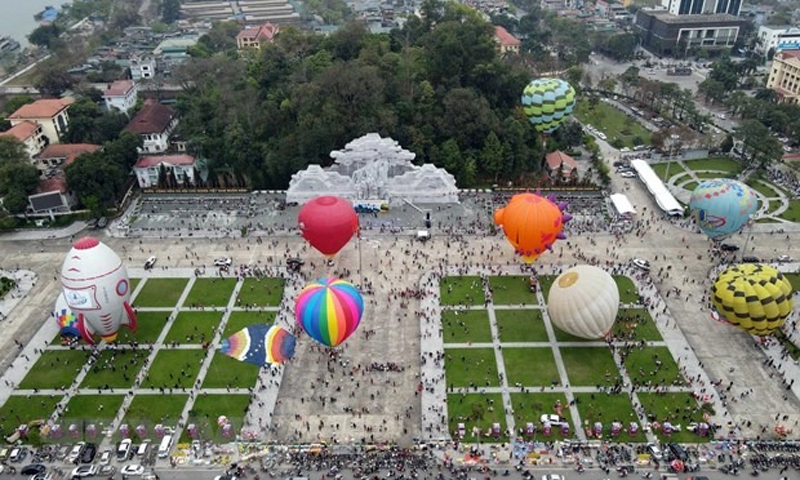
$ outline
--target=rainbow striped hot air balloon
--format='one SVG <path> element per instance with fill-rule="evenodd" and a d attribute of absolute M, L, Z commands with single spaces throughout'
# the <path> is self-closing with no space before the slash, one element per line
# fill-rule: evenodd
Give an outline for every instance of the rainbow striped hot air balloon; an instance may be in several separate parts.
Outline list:
<path fill-rule="evenodd" d="M 295 338 L 290 332 L 276 325 L 255 324 L 247 327 L 223 340 L 220 349 L 222 353 L 240 361 L 252 363 L 259 366 L 270 364 L 281 364 L 293 357 L 295 349 Z"/>
<path fill-rule="evenodd" d="M 331 347 L 336 347 L 347 339 L 358 328 L 364 309 L 364 303 L 362 297 L 354 285 L 341 279 L 323 278 L 316 282 L 309 284 L 300 292 L 296 300 L 295 312 L 298 323 L 308 335 L 321 344 Z"/>

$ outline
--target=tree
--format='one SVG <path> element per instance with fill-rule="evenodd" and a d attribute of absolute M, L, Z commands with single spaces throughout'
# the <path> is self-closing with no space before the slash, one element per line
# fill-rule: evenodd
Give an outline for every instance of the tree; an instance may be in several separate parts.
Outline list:
<path fill-rule="evenodd" d="M 725 99 L 726 90 L 725 85 L 721 82 L 712 78 L 707 78 L 698 85 L 698 91 L 703 94 L 706 100 L 714 103 L 721 102 Z"/>
<path fill-rule="evenodd" d="M 28 95 L 20 95 L 9 98 L 5 103 L 4 112 L 10 114 L 14 112 L 21 107 L 27 104 L 33 103 L 34 99 Z"/>
<path fill-rule="evenodd" d="M 222 52 L 236 49 L 236 37 L 242 28 L 234 21 L 217 21 L 212 24 L 212 28 L 198 40 L 197 46 L 204 50 L 210 54 Z"/>
<path fill-rule="evenodd" d="M 6 163 L 0 166 L 0 194 L 5 194 L 17 189 L 26 195 L 33 192 L 38 184 L 39 176 L 37 169 L 27 161 L 15 161 L 17 162 Z"/>
<path fill-rule="evenodd" d="M 19 214 L 24 213 L 28 205 L 28 197 L 22 189 L 14 187 L 5 194 L 3 198 L 3 206 L 12 214 Z"/>
<path fill-rule="evenodd" d="M 71 190 L 76 192 L 82 202 L 86 202 L 93 198 L 97 200 L 99 206 L 106 207 L 113 206 L 124 191 L 127 174 L 120 166 L 113 162 L 109 162 L 102 151 L 82 155 L 64 169 L 67 182 Z"/>
<path fill-rule="evenodd" d="M 496 183 L 502 170 L 503 160 L 505 153 L 502 145 L 496 134 L 492 130 L 486 137 L 480 157 L 479 169 L 483 173 L 491 178 Z"/>
<path fill-rule="evenodd" d="M 162 0 L 160 7 L 160 14 L 164 23 L 169 24 L 173 23 L 180 18 L 180 0 Z"/>
<path fill-rule="evenodd" d="M 28 39 L 30 43 L 50 49 L 54 48 L 58 42 L 59 36 L 61 32 L 59 28 L 56 24 L 51 24 L 47 25 L 42 25 L 33 30 L 31 34 L 28 35 Z"/>
<path fill-rule="evenodd" d="M 771 135 L 769 130 L 764 124 L 757 120 L 752 119 L 744 120 L 735 135 L 743 142 L 743 154 L 750 165 L 759 169 L 766 167 L 769 163 L 779 160 L 783 154 L 783 150 L 779 141 Z"/>
<path fill-rule="evenodd" d="M 639 39 L 637 35 L 632 33 L 621 33 L 610 36 L 599 49 L 616 60 L 623 61 L 632 59 L 635 53 L 639 43 Z"/>
<path fill-rule="evenodd" d="M 44 96 L 58 98 L 63 93 L 74 85 L 73 79 L 64 66 L 56 65 L 52 65 L 44 67 L 40 71 L 39 79 L 33 84 Z"/>
<path fill-rule="evenodd" d="M 28 160 L 28 156 L 25 147 L 25 145 L 14 138 L 9 136 L 0 136 L 0 167 L 8 163 L 19 162 L 24 162 Z"/>

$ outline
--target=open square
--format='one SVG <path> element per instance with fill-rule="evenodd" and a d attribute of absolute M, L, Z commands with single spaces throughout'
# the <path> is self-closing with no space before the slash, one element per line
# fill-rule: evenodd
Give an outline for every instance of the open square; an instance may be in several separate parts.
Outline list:
<path fill-rule="evenodd" d="M 215 330 L 216 330 L 222 318 L 223 313 L 215 311 L 181 311 L 176 318 L 171 327 L 164 340 L 167 343 L 201 344 L 212 341 Z"/>
<path fill-rule="evenodd" d="M 495 315 L 499 332 L 500 341 L 504 343 L 513 342 L 545 342 L 549 341 L 541 311 L 537 309 L 519 309 L 509 310 L 495 309 Z"/>
<path fill-rule="evenodd" d="M 499 381 L 494 350 L 489 348 L 447 348 L 445 352 L 445 368 L 447 385 L 455 387 L 474 387 L 499 386 Z"/>
<path fill-rule="evenodd" d="M 551 348 L 546 347 L 542 348 L 503 348 L 502 354 L 509 384 L 513 385 L 518 384 L 526 387 L 560 385 L 560 379 Z"/>
<path fill-rule="evenodd" d="M 230 298 L 237 283 L 237 278 L 197 278 L 183 304 L 189 307 L 227 307 L 230 302 Z"/>
<path fill-rule="evenodd" d="M 457 277 L 446 277 L 442 279 L 440 284 L 441 298 L 442 305 L 483 305 L 485 301 L 485 297 L 482 279 L 476 276 L 459 276 Z"/>
<path fill-rule="evenodd" d="M 145 388 L 156 388 L 173 389 L 188 388 L 193 385 L 199 371 L 202 360 L 207 352 L 201 349 L 179 350 L 162 349 L 158 354 L 149 369 L 147 377 L 142 383 Z"/>
<path fill-rule="evenodd" d="M 265 307 L 274 307 L 278 306 L 282 298 L 285 284 L 285 280 L 281 278 L 259 278 L 247 277 L 244 282 L 238 293 L 236 306 Z"/>
<path fill-rule="evenodd" d="M 445 343 L 491 343 L 492 339 L 488 314 L 486 310 L 443 310 L 442 315 L 443 338 Z"/>
<path fill-rule="evenodd" d="M 530 276 L 490 276 L 489 283 L 492 294 L 492 300 L 495 305 L 521 304 L 526 305 L 537 305 L 538 303 L 535 292 L 531 292 L 530 287 Z"/>
<path fill-rule="evenodd" d="M 188 282 L 187 278 L 147 278 L 144 285 L 134 301 L 134 305 L 138 307 L 150 307 L 173 308 L 175 307 Z"/>

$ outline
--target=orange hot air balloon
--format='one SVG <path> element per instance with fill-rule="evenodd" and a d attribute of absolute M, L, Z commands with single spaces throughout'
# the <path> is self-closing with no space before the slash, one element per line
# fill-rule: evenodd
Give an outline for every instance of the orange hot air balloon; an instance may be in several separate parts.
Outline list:
<path fill-rule="evenodd" d="M 564 224 L 572 219 L 572 215 L 562 212 L 569 205 L 563 202 L 555 203 L 552 195 L 546 198 L 532 193 L 515 194 L 506 206 L 495 211 L 494 222 L 502 228 L 509 242 L 514 246 L 516 253 L 522 256 L 526 263 L 530 263 L 546 250 L 551 250 L 554 241 L 567 238 L 562 232 Z"/>

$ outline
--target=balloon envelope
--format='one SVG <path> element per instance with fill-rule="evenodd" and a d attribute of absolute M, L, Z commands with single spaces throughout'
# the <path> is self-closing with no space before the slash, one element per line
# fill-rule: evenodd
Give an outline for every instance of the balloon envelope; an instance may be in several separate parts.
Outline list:
<path fill-rule="evenodd" d="M 712 304 L 720 315 L 739 328 L 752 334 L 761 336 L 770 334 L 781 327 L 793 308 L 792 287 L 788 279 L 771 266 L 758 264 L 743 264 L 729 268 L 720 274 L 712 287 Z"/>
<path fill-rule="evenodd" d="M 81 336 L 78 326 L 78 318 L 69 307 L 65 298 L 62 292 L 57 299 L 53 314 L 54 317 L 60 329 L 61 336 L 77 337 Z"/>
<path fill-rule="evenodd" d="M 223 340 L 220 349 L 222 353 L 238 360 L 261 366 L 268 364 L 281 364 L 293 357 L 296 343 L 295 337 L 285 329 L 275 325 L 255 324 L 245 328 Z"/>
<path fill-rule="evenodd" d="M 323 278 L 316 282 L 309 284 L 300 292 L 296 300 L 295 311 L 298 324 L 317 342 L 330 347 L 335 347 L 343 342 L 356 330 L 360 322 L 364 308 L 363 298 L 354 285 L 341 279 Z"/>
<path fill-rule="evenodd" d="M 529 122 L 533 124 L 537 131 L 545 133 L 551 133 L 572 114 L 576 100 L 576 94 L 574 88 L 566 82 L 560 79 L 548 78 L 532 80 L 525 88 L 521 99 L 524 113 L 527 115 Z"/>
<path fill-rule="evenodd" d="M 617 285 L 612 276 L 600 268 L 587 265 L 579 265 L 564 272 L 558 276 L 551 286 L 548 297 L 547 308 L 550 319 L 555 326 L 572 335 L 587 339 L 603 338 L 610 330 L 616 318 L 619 307 L 619 293 Z"/>
<path fill-rule="evenodd" d="M 531 262 L 546 250 L 550 248 L 557 238 L 563 238 L 562 233 L 564 221 L 568 221 L 571 217 L 561 211 L 559 207 L 549 199 L 530 193 L 513 195 L 506 207 L 498 209 L 494 215 L 495 224 L 501 226 L 508 240 L 514 247 L 516 252 L 524 258 L 527 263 Z"/>
<path fill-rule="evenodd" d="M 692 193 L 690 201 L 690 210 L 695 221 L 703 233 L 715 240 L 722 239 L 739 231 L 747 224 L 751 215 L 758 210 L 758 202 L 755 192 L 748 186 L 738 181 L 730 179 L 716 179 L 704 181 L 697 186 Z"/>
<path fill-rule="evenodd" d="M 302 235 L 312 246 L 325 255 L 332 256 L 339 252 L 347 243 L 357 231 L 359 227 L 358 218 L 353 206 L 345 199 L 333 196 L 321 196 L 311 200 L 302 207 L 298 215 L 298 225 Z"/>

